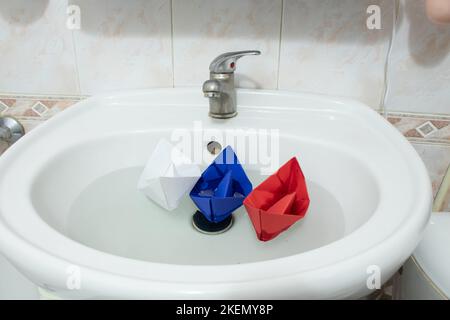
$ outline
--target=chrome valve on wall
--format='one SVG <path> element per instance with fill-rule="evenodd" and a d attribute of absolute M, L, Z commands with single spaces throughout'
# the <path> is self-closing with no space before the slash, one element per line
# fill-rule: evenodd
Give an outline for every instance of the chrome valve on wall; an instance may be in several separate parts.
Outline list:
<path fill-rule="evenodd" d="M 10 145 L 14 143 L 22 137 L 25 133 L 24 127 L 22 125 L 19 121 L 12 117 L 8 117 L 6 116 L 4 117 L 0 117 L 0 141 L 3 141 Z"/>

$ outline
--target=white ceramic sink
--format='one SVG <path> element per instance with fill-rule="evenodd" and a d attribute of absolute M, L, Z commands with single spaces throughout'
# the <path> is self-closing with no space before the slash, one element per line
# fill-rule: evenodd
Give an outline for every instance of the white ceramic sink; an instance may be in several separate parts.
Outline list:
<path fill-rule="evenodd" d="M 83 101 L 37 128 L 9 149 L 0 159 L 0 250 L 20 271 L 40 287 L 57 296 L 69 298 L 314 298 L 359 298 L 371 292 L 365 283 L 378 267 L 385 282 L 413 252 L 428 221 L 431 209 L 431 187 L 424 165 L 407 140 L 379 115 L 366 106 L 354 101 L 322 96 L 276 91 L 238 90 L 238 117 L 227 120 L 216 120 L 208 117 L 208 102 L 197 88 L 137 91 L 94 97 Z M 236 212 L 234 226 L 224 234 L 212 236 L 199 233 L 190 224 L 195 208 L 188 196 L 174 212 L 166 212 L 136 190 L 137 179 L 159 138 L 170 138 L 175 128 L 183 128 L 192 133 L 198 120 L 207 129 L 219 129 L 218 133 L 231 129 L 279 129 L 279 165 L 296 155 L 306 177 L 311 203 L 306 217 L 271 242 L 259 242 L 243 206 Z M 244 165 L 254 186 L 264 179 L 257 165 Z M 205 149 L 210 138 L 206 137 L 197 148 Z M 75 277 L 81 286 L 72 285 Z M 224 147 L 227 143 L 215 137 Z"/>

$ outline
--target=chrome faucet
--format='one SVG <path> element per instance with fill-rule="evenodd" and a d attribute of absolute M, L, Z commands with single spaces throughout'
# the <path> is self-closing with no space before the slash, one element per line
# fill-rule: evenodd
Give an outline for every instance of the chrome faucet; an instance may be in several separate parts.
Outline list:
<path fill-rule="evenodd" d="M 5 142 L 10 145 L 14 143 L 19 139 L 25 134 L 25 130 L 21 123 L 19 121 L 12 117 L 6 116 L 0 116 L 0 142 L 4 141 Z"/>
<path fill-rule="evenodd" d="M 246 51 L 229 52 L 220 55 L 213 60 L 209 66 L 210 74 L 210 79 L 204 82 L 203 87 L 203 92 L 205 97 L 209 98 L 209 115 L 214 118 L 226 119 L 231 118 L 237 115 L 236 94 L 234 79 L 234 72 L 236 68 L 236 61 L 240 58 L 247 55 L 259 55 L 262 53 L 257 50 L 248 50 Z"/>

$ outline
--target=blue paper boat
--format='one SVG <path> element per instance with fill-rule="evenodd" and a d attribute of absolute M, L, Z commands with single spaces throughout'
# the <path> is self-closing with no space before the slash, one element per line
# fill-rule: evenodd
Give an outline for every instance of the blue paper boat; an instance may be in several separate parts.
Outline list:
<path fill-rule="evenodd" d="M 190 196 L 200 211 L 210 222 L 217 223 L 222 221 L 232 214 L 232 212 L 241 206 L 245 198 L 252 190 L 252 185 L 244 171 L 237 157 L 232 148 L 228 146 L 220 153 L 211 165 L 207 167 L 191 191 Z"/>

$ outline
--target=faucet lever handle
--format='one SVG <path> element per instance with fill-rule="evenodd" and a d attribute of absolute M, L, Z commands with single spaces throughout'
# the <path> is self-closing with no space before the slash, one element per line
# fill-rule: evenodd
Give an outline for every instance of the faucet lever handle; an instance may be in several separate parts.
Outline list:
<path fill-rule="evenodd" d="M 211 73 L 231 73 L 235 71 L 236 67 L 236 61 L 240 58 L 247 55 L 259 55 L 262 53 L 258 50 L 246 50 L 244 51 L 228 52 L 220 55 L 214 59 L 211 63 L 209 68 Z"/>

